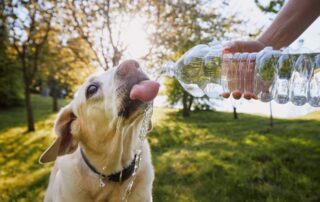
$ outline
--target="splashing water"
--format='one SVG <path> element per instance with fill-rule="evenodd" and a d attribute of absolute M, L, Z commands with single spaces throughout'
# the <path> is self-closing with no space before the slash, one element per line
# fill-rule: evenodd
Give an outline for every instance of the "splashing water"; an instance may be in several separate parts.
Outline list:
<path fill-rule="evenodd" d="M 144 113 L 144 118 L 142 122 L 142 125 L 139 132 L 139 138 L 141 142 L 141 144 L 144 140 L 148 131 L 150 120 L 151 122 L 151 118 L 153 113 L 153 103 L 149 103 L 147 107 L 145 108 Z"/>
<path fill-rule="evenodd" d="M 153 110 L 153 103 L 149 103 L 147 107 L 146 107 L 144 111 L 144 115 L 139 133 L 139 137 L 140 149 L 137 149 L 135 152 L 136 156 L 135 159 L 135 165 L 133 173 L 131 178 L 122 197 L 122 202 L 127 202 L 128 200 L 128 198 L 131 193 L 131 192 L 138 169 L 139 168 L 142 157 L 142 149 L 143 141 L 145 140 L 147 132 L 148 132 L 149 124 L 150 121 L 152 116 Z M 117 131 L 120 126 L 118 123 L 117 125 Z"/>
<path fill-rule="evenodd" d="M 127 186 L 123 196 L 122 198 L 122 202 L 127 202 L 128 198 L 131 193 L 131 192 L 135 178 L 136 178 L 137 171 L 140 165 L 141 157 L 142 152 L 141 149 L 137 149 L 136 152 L 135 165 L 133 173 L 131 178 Z"/>

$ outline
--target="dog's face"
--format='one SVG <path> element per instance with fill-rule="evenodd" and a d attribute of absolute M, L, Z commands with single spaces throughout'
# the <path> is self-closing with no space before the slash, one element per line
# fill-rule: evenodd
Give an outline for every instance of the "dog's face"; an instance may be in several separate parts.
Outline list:
<path fill-rule="evenodd" d="M 112 68 L 107 71 L 90 76 L 84 84 L 80 88 L 76 94 L 72 104 L 75 115 L 84 121 L 91 122 L 86 125 L 95 125 L 101 122 L 101 120 L 107 120 L 108 123 L 100 123 L 106 125 L 113 125 L 114 121 L 120 118 L 130 120 L 135 115 L 140 113 L 147 104 L 139 100 L 130 100 L 130 92 L 133 86 L 144 80 L 148 80 L 148 78 L 142 71 L 137 62 L 133 61 L 127 61 L 116 68 Z"/>
<path fill-rule="evenodd" d="M 55 130 L 58 136 L 57 141 L 40 157 L 40 162 L 48 162 L 54 160 L 57 156 L 69 153 L 75 150 L 79 142 L 87 149 L 97 153 L 96 148 L 103 148 L 114 139 L 117 134 L 117 126 L 120 121 L 122 130 L 126 130 L 126 133 L 135 133 L 138 128 L 133 126 L 139 126 L 142 121 L 145 108 L 148 106 L 149 102 L 129 98 L 133 86 L 142 82 L 149 78 L 144 74 L 136 61 L 130 60 L 121 64 L 116 68 L 112 68 L 107 71 L 97 73 L 89 77 L 84 84 L 80 87 L 71 103 L 61 110 L 55 125 Z M 154 90 L 159 91 L 156 87 Z"/>

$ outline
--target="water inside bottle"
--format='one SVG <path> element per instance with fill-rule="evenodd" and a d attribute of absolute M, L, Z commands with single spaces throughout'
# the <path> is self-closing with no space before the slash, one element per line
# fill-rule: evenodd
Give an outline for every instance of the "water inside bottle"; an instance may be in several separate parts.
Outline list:
<path fill-rule="evenodd" d="M 238 98 L 238 96 L 235 96 L 234 90 L 235 91 L 239 91 L 239 84 L 238 86 L 239 80 L 239 71 L 240 53 L 235 53 L 232 58 L 231 61 L 231 65 L 227 68 L 229 68 L 228 73 L 228 81 L 229 91 L 234 93 L 233 94 L 234 98 Z"/>
<path fill-rule="evenodd" d="M 248 60 L 249 54 L 250 53 L 244 53 L 240 54 L 240 59 L 238 69 L 237 76 L 238 74 L 238 88 L 242 94 L 245 90 L 245 81 L 247 73 Z"/>
<path fill-rule="evenodd" d="M 188 58 L 184 60 L 184 59 L 178 62 L 177 65 L 176 77 L 184 89 L 192 95 L 196 97 L 201 97 L 205 94 L 204 93 L 200 87 L 200 86 L 204 85 L 204 81 L 202 80 L 203 76 L 203 62 L 202 58 Z"/>
<path fill-rule="evenodd" d="M 229 82 L 229 75 L 233 74 L 232 73 L 230 70 L 230 68 L 232 64 L 232 54 L 230 53 L 224 53 L 222 57 L 221 72 L 221 85 L 223 89 L 223 93 L 225 98 L 229 97 L 231 92 L 230 93 Z"/>
<path fill-rule="evenodd" d="M 255 74 L 256 56 L 258 54 L 254 53 L 250 53 L 248 56 L 246 70 L 245 68 L 244 91 L 244 98 L 249 99 L 254 98 L 252 99 L 257 99 L 257 98 L 253 92 L 255 92 L 254 88 L 255 78 Z"/>
<path fill-rule="evenodd" d="M 320 107 L 320 54 L 315 54 L 311 57 L 313 57 L 314 67 L 312 78 L 311 78 L 309 86 L 309 96 L 308 101 L 311 106 L 316 107 Z"/>
<path fill-rule="evenodd" d="M 184 89 L 192 95 L 196 97 L 200 97 L 204 96 L 203 88 L 204 90 L 208 82 L 209 84 L 209 77 L 206 77 L 204 72 L 205 68 L 205 63 L 204 59 L 210 50 L 208 45 L 200 44 L 191 49 L 185 54 L 181 58 L 176 64 L 176 68 L 175 75 Z"/>
<path fill-rule="evenodd" d="M 276 68 L 276 78 L 275 83 L 273 89 L 273 96 L 275 101 L 280 104 L 284 104 L 288 102 L 289 102 L 290 79 L 292 74 L 294 61 L 294 57 L 293 57 L 288 53 L 286 53 L 281 55 L 278 61 Z"/>
<path fill-rule="evenodd" d="M 290 101 L 294 104 L 298 106 L 304 105 L 308 100 L 308 84 L 312 74 L 313 68 L 313 64 L 312 60 L 310 56 L 306 54 L 301 54 L 295 63 L 294 68 L 291 79 L 291 90 Z"/>
<path fill-rule="evenodd" d="M 275 76 L 275 67 L 277 63 L 278 59 L 280 55 L 280 52 L 272 50 L 273 49 L 265 49 L 267 50 L 261 52 L 257 57 L 256 66 L 255 72 L 256 70 L 255 89 L 255 93 L 258 97 L 260 101 L 265 102 L 269 102 L 273 99 L 272 92 L 272 87 L 274 82 Z"/>
<path fill-rule="evenodd" d="M 204 73 L 203 75 L 205 83 L 205 86 L 203 90 L 206 95 L 211 98 L 218 98 L 221 94 L 223 90 L 222 91 L 221 80 L 221 67 L 222 59 L 221 61 L 220 51 L 215 50 L 213 49 L 205 56 L 204 61 Z"/>
<path fill-rule="evenodd" d="M 194 78 L 193 73 L 194 69 L 193 71 L 194 64 L 196 69 L 199 69 L 199 64 L 196 64 L 196 60 L 185 66 L 183 60 L 179 60 L 179 61 L 175 63 L 171 61 L 168 61 L 164 63 L 163 67 L 164 71 L 157 71 L 160 72 L 158 77 L 155 79 L 159 80 L 161 78 L 162 74 L 164 74 L 171 77 L 175 77 L 179 82 L 182 87 L 189 93 L 193 96 L 196 97 L 201 97 L 205 94 L 204 93 L 201 89 L 198 84 L 194 83 L 192 83 L 196 81 Z"/>
<path fill-rule="evenodd" d="M 181 57 L 179 61 L 175 63 L 171 63 L 169 70 L 165 70 L 168 74 L 177 78 L 184 89 L 192 95 L 196 97 L 201 97 L 205 95 L 214 98 L 221 96 L 228 98 L 232 92 L 232 97 L 236 99 L 243 97 L 247 99 L 258 99 L 263 102 L 269 102 L 273 99 L 280 104 L 284 104 L 290 101 L 294 104 L 298 106 L 302 105 L 308 102 L 312 106 L 320 106 L 320 87 L 319 52 L 312 54 L 301 54 L 293 53 L 288 49 L 283 49 L 280 51 L 274 50 L 270 47 L 267 47 L 258 53 L 238 53 L 222 52 L 222 46 L 197 45 Z"/>

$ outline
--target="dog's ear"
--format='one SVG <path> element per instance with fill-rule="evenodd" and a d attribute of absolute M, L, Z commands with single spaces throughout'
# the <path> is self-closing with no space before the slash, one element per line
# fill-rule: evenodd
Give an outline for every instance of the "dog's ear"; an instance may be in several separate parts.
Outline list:
<path fill-rule="evenodd" d="M 59 112 L 58 117 L 55 123 L 54 128 L 57 135 L 57 137 L 54 143 L 48 148 L 46 150 L 41 156 L 39 160 L 40 163 L 45 163 L 53 161 L 59 156 L 71 153 L 77 148 L 78 142 L 72 133 L 74 128 L 71 126 L 73 126 L 76 119 L 76 117 L 72 111 L 71 104 L 69 104 L 69 105 L 65 107 Z"/>

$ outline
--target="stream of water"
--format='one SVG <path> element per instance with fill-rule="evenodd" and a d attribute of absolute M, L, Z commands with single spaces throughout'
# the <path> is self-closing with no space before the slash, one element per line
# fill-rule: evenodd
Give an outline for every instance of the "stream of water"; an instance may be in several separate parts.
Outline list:
<path fill-rule="evenodd" d="M 136 156 L 135 160 L 135 164 L 134 171 L 130 180 L 122 197 L 122 202 L 127 202 L 131 192 L 137 172 L 139 168 L 142 157 L 142 149 L 143 141 L 145 141 L 146 135 L 147 134 L 153 111 L 153 103 L 149 103 L 147 107 L 145 108 L 142 122 L 141 127 L 139 131 L 138 138 L 139 136 L 139 143 L 137 144 L 140 144 L 135 152 Z M 118 121 L 117 128 L 117 132 L 121 126 Z"/>

